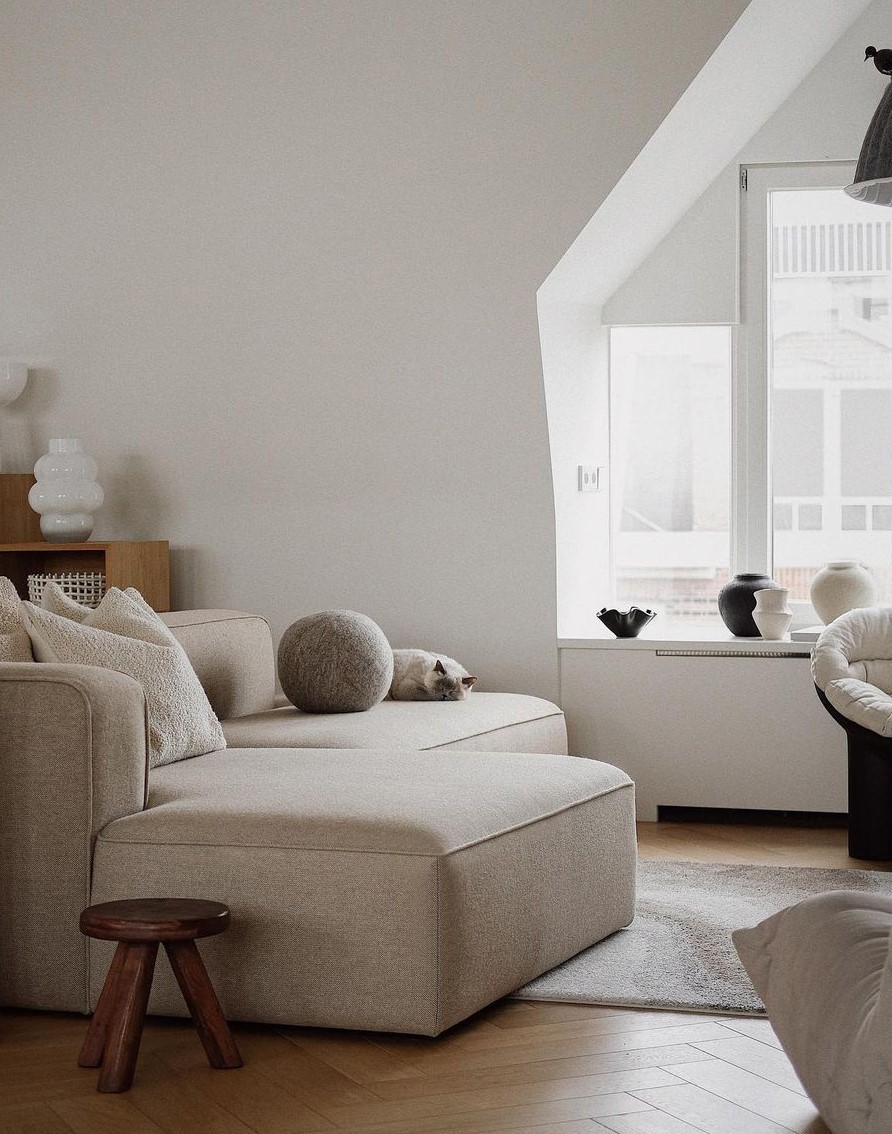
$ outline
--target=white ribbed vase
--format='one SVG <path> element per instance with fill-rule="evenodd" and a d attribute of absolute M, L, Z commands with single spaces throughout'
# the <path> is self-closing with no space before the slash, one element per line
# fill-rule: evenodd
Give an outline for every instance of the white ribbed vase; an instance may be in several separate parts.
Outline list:
<path fill-rule="evenodd" d="M 782 640 L 789 628 L 792 620 L 792 614 L 787 606 L 788 589 L 777 587 L 775 588 L 758 590 L 754 594 L 756 605 L 753 612 L 753 618 L 764 640 Z"/>
<path fill-rule="evenodd" d="M 38 460 L 33 471 L 38 481 L 30 490 L 28 499 L 32 509 L 40 515 L 40 531 L 49 542 L 73 543 L 86 541 L 93 531 L 93 512 L 103 504 L 104 492 L 95 480 L 97 469 L 96 461 L 86 453 L 80 440 L 71 438 L 50 440 L 48 453 Z"/>
<path fill-rule="evenodd" d="M 811 583 L 810 594 L 812 605 L 824 624 L 828 625 L 841 615 L 855 608 L 871 606 L 875 604 L 877 593 L 876 583 L 871 573 L 863 565 L 853 561 L 836 561 L 830 563 L 819 571 Z"/>

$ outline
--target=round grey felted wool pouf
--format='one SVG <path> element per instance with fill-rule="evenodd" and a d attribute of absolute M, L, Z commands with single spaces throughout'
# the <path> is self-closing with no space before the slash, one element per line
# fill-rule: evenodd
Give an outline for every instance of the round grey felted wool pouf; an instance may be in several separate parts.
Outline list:
<path fill-rule="evenodd" d="M 362 614 L 347 610 L 328 610 L 300 619 L 285 631 L 278 648 L 278 674 L 285 696 L 298 708 L 309 713 L 330 713 L 366 711 L 383 700 L 389 690 L 393 675 L 393 651 L 383 631 L 373 620 Z"/>

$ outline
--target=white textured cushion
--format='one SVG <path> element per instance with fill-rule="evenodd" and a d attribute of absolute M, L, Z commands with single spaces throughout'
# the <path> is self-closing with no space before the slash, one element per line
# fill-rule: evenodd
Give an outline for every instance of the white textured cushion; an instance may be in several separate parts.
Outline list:
<path fill-rule="evenodd" d="M 802 901 L 751 928 L 734 932 L 733 939 L 746 970 L 766 1006 L 773 1027 L 802 1082 L 834 1134 L 888 1134 L 892 1129 L 892 963 L 890 959 L 890 934 L 892 930 L 892 898 L 851 891 L 834 891 Z"/>
<path fill-rule="evenodd" d="M 40 604 L 43 609 L 60 616 L 82 623 L 89 617 L 93 608 L 80 604 L 64 592 L 58 583 L 50 580 L 45 586 Z M 141 601 L 146 602 L 135 588 L 128 588 L 125 593 L 134 596 L 138 596 Z"/>
<path fill-rule="evenodd" d="M 892 736 L 892 617 L 891 607 L 857 608 L 841 616 L 823 631 L 812 654 L 812 672 L 815 683 L 835 709 L 848 719 L 884 737 Z"/>
<path fill-rule="evenodd" d="M 22 616 L 21 601 L 11 580 L 6 577 L 0 577 L 0 661 L 11 662 L 33 661 L 33 657 L 30 639 Z"/>
<path fill-rule="evenodd" d="M 77 606 L 80 620 L 23 602 L 37 660 L 98 666 L 127 674 L 142 683 L 148 707 L 150 740 L 150 768 L 224 748 L 225 742 L 221 726 L 185 653 L 170 630 L 136 590 L 111 588 L 94 611 Z M 58 595 L 48 600 L 59 609 Z"/>

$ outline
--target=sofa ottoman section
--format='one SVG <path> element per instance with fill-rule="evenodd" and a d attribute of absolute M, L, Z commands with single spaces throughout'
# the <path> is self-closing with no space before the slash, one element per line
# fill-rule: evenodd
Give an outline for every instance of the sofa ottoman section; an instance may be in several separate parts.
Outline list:
<path fill-rule="evenodd" d="M 205 962 L 227 1017 L 240 1020 L 435 1035 L 630 922 L 634 911 L 635 849 L 633 784 L 623 772 L 603 763 L 560 756 L 442 751 L 435 762 L 422 751 L 231 749 L 154 770 L 147 810 L 109 823 L 95 844 L 92 899 L 94 903 L 138 895 L 206 897 L 227 903 L 233 912 L 230 931 L 206 944 Z M 171 974 L 160 969 L 149 1011 L 175 1016 L 184 1010 Z M 103 942 L 91 942 L 91 993 L 94 1005 L 112 955 Z"/>

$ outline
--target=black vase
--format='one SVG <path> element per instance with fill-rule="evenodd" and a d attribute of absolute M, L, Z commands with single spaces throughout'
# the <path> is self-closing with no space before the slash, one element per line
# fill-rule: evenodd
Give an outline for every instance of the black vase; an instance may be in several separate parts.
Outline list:
<path fill-rule="evenodd" d="M 755 591 L 766 589 L 777 589 L 781 585 L 766 575 L 758 573 L 742 573 L 734 576 L 720 591 L 718 597 L 718 607 L 722 620 L 733 635 L 740 637 L 760 637 L 759 631 L 753 618 L 753 613 L 756 604 Z"/>
<path fill-rule="evenodd" d="M 595 616 L 618 638 L 636 638 L 641 631 L 656 615 L 655 611 L 648 609 L 644 610 L 633 605 L 627 612 L 622 612 L 615 608 L 608 609 L 603 607 Z"/>

